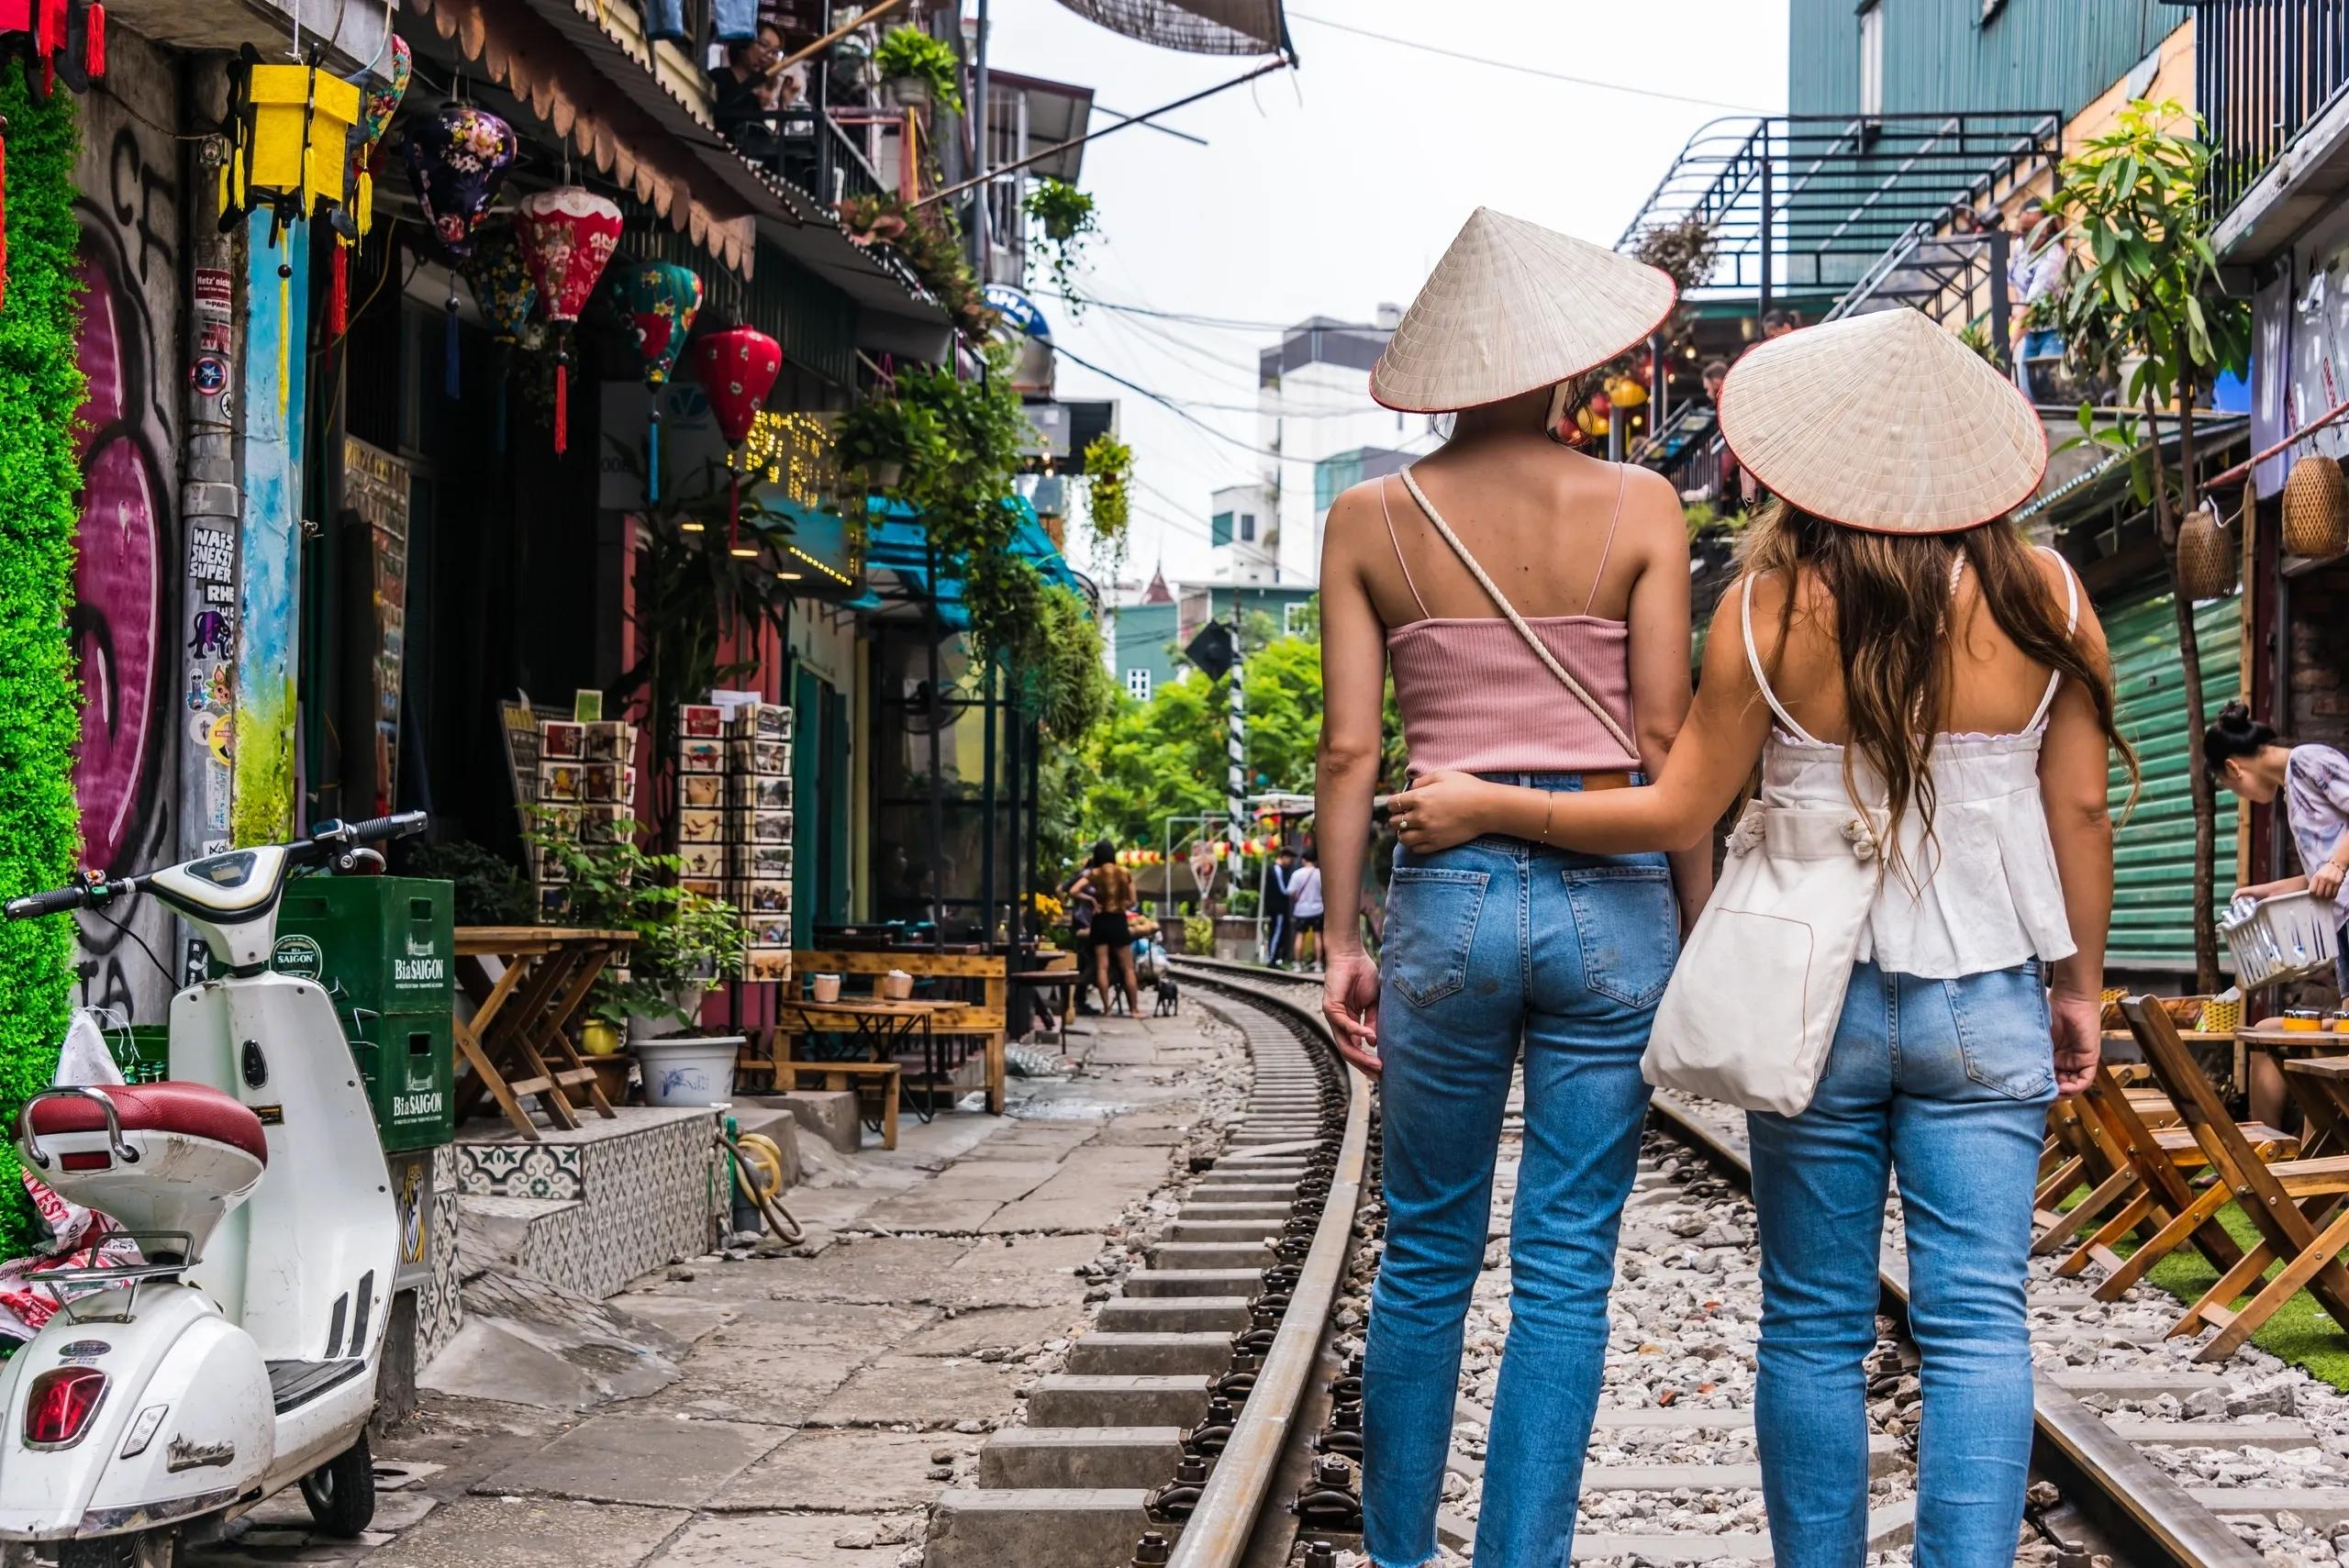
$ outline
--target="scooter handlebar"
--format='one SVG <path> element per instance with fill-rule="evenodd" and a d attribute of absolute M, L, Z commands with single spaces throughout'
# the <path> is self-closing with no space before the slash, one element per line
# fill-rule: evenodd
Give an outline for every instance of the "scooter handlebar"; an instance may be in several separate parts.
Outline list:
<path fill-rule="evenodd" d="M 77 885 L 29 895 L 7 901 L 5 906 L 5 917 L 11 920 L 33 918 L 83 907 L 87 902 L 87 890 Z"/>
<path fill-rule="evenodd" d="M 406 837 L 423 831 L 429 817 L 424 811 L 412 811 L 342 824 L 347 842 L 355 843 L 379 842 Z"/>

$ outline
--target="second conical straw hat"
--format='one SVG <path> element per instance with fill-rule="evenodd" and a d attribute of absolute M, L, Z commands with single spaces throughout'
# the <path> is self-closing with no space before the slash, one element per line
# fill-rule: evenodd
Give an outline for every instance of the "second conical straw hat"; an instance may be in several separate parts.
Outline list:
<path fill-rule="evenodd" d="M 1645 339 L 1671 313 L 1677 291 L 1668 275 L 1630 256 L 1480 206 L 1460 231 L 1396 329 L 1370 376 L 1370 393 L 1382 406 L 1407 412 L 1446 412 L 1491 403 L 1556 384 L 1594 368 Z"/>
<path fill-rule="evenodd" d="M 1721 434 L 1739 462 L 1778 497 L 1828 521 L 1875 532 L 1926 534 L 1957 531 L 2002 517 L 2036 492 L 2049 459 L 2045 431 L 2033 407 L 2002 374 L 1962 341 L 1915 309 L 1903 306 L 1800 329 L 1753 347 L 1731 368 L 1720 398 Z"/>

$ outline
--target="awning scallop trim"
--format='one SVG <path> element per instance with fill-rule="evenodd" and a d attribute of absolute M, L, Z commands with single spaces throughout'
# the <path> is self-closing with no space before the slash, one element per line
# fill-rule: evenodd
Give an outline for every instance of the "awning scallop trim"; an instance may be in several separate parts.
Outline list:
<path fill-rule="evenodd" d="M 412 0 L 415 12 L 429 17 L 436 30 L 519 99 L 582 156 L 734 272 L 749 277 L 755 256 L 755 215 L 745 209 L 720 209 L 696 194 L 699 160 L 643 108 L 633 103 L 568 39 L 539 15 L 506 0 Z"/>

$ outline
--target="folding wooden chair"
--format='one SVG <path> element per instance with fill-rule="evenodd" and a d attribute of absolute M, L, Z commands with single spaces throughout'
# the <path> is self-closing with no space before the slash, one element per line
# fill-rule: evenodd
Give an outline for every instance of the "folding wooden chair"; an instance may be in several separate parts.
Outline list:
<path fill-rule="evenodd" d="M 2236 1203 L 2262 1238 L 2178 1320 L 2170 1337 L 2192 1334 L 2214 1325 L 2219 1331 L 2194 1357 L 2199 1362 L 2227 1359 L 2298 1290 L 2307 1287 L 2334 1321 L 2349 1330 L 2349 1273 L 2337 1260 L 2349 1238 L 2349 1156 L 2269 1162 L 2259 1156 L 2224 1107 L 2158 1001 L 2134 996 L 2122 1002 L 2122 1012 L 2151 1068 L 2210 1162 L 2217 1186 Z M 2212 1200 L 2207 1192 L 2198 1201 L 2213 1219 L 2226 1199 Z M 2261 1283 L 2269 1267 L 2283 1263 L 2273 1279 Z M 2239 1310 L 2230 1305 L 2247 1293 L 2251 1296 Z"/>

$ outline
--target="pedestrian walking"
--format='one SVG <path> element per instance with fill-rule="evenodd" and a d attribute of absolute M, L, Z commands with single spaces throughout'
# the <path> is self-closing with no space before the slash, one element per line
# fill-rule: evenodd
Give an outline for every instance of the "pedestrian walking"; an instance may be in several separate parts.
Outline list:
<path fill-rule="evenodd" d="M 2101 969 L 2113 885 L 2107 761 L 2119 737 L 2103 635 L 2070 567 L 2004 521 L 2040 484 L 2046 441 L 2032 407 L 1997 371 L 1920 313 L 1900 309 L 1820 326 L 1753 350 L 1732 370 L 1724 396 L 1726 439 L 1776 497 L 1716 617 L 1693 711 L 1655 787 L 1597 795 L 1542 795 L 1448 772 L 1422 783 L 1392 806 L 1405 844 L 1421 854 L 1496 832 L 1616 854 L 1683 840 L 1717 821 L 1759 762 L 1762 793 L 1738 823 L 1718 906 L 1698 923 L 1659 1020 L 1649 1069 L 1661 1082 L 1735 1086 L 1748 1110 L 1764 1280 L 1756 1425 L 1774 1558 L 1784 1568 L 1849 1568 L 1865 1556 L 1869 1476 L 1865 1360 L 1876 1343 L 1877 1265 L 1889 1173 L 1900 1179 L 1923 1399 L 1915 1532 L 1917 1561 L 1945 1568 L 2007 1568 L 2021 1518 L 2032 1438 L 2032 1358 L 2024 1300 L 2034 1185 L 2049 1102 L 2087 1086 L 2099 1058 Z M 1849 422 L 1818 418 L 1828 401 L 1867 413 Z M 1852 954 L 1821 974 L 1818 954 Z"/>
<path fill-rule="evenodd" d="M 1264 962 L 1275 967 L 1285 967 L 1289 959 L 1293 935 L 1290 882 L 1297 864 L 1296 850 L 1286 843 L 1278 848 L 1261 887 L 1262 913 L 1264 917 Z"/>
<path fill-rule="evenodd" d="M 1309 847 L 1301 851 L 1301 862 L 1289 878 L 1290 920 L 1294 930 L 1296 946 L 1293 956 L 1298 967 L 1308 970 L 1319 968 L 1319 942 L 1324 921 L 1325 906 L 1317 852 Z"/>
<path fill-rule="evenodd" d="M 1618 1220 L 1633 1177 L 1647 1090 L 1638 1062 L 1678 943 L 1680 907 L 1664 855 L 1565 855 L 1525 834 L 1427 852 L 1400 848 L 1390 878 L 1382 970 L 1371 965 L 1351 920 L 1328 932 L 1324 1011 L 1351 1058 L 1384 1073 L 1382 1129 L 1387 1229 L 1366 1337 L 1364 1490 L 1366 1551 L 1378 1568 L 1417 1568 L 1435 1556 L 1435 1519 L 1453 1422 L 1464 1318 L 1486 1249 L 1489 1193 L 1513 1072 L 1523 1053 L 1525 1144 L 1512 1230 L 1512 1315 L 1489 1431 L 1474 1558 L 1481 1568 L 1545 1568 L 1567 1561 L 1604 1358 Z M 1458 413 L 1447 444 L 1401 474 L 1347 490 L 1328 514 L 1321 579 L 1324 689 L 1316 817 L 1323 907 L 1357 909 L 1381 755 L 1381 700 L 1390 669 L 1413 770 L 1464 769 L 1559 795 L 1621 789 L 1658 765 L 1689 701 L 1688 557 L 1680 501 L 1662 476 L 1567 450 L 1548 436 L 1589 373 L 1645 339 L 1675 302 L 1667 277 L 1615 252 L 1481 208 L 1462 231 L 1397 329 L 1372 376 L 1373 396 L 1394 409 Z M 1684 856 L 1681 893 L 1689 908 L 1702 902 L 1711 860 Z"/>
<path fill-rule="evenodd" d="M 1139 986 L 1129 931 L 1129 917 L 1136 903 L 1132 874 L 1118 862 L 1116 846 L 1107 839 L 1097 841 L 1088 858 L 1087 868 L 1072 886 L 1072 896 L 1089 900 L 1095 907 L 1085 938 L 1093 951 L 1092 968 L 1106 1014 L 1117 1012 L 1115 984 L 1121 985 L 1127 1014 L 1138 1015 Z"/>

